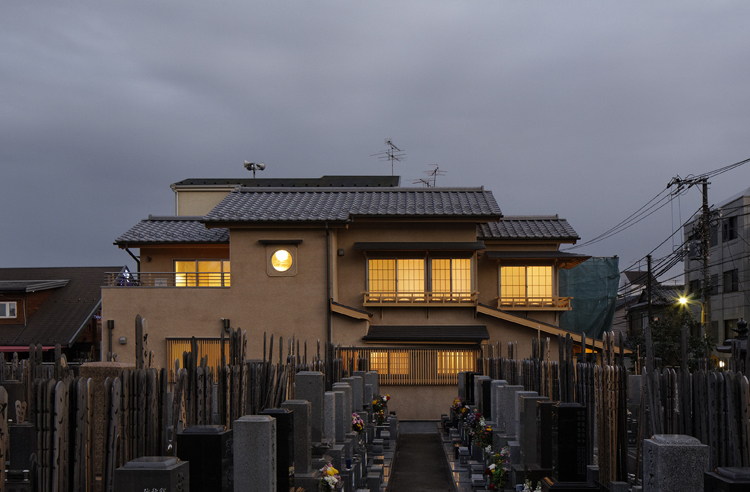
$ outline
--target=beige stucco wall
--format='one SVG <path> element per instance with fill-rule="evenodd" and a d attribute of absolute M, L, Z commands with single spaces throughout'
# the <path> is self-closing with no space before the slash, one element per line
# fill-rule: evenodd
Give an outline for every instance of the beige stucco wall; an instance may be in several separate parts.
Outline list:
<path fill-rule="evenodd" d="M 189 190 L 177 191 L 175 200 L 176 204 L 176 215 L 183 216 L 205 216 L 225 197 L 230 193 L 231 187 L 223 190 Z"/>
<path fill-rule="evenodd" d="M 439 420 L 441 415 L 448 413 L 455 397 L 459 395 L 457 386 L 383 386 L 379 387 L 381 395 L 389 394 L 391 399 L 388 403 L 388 410 L 395 412 L 399 420 Z"/>

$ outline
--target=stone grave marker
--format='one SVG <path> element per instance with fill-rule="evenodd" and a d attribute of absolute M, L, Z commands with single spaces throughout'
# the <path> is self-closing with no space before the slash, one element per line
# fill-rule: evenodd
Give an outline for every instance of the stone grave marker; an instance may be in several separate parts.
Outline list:
<path fill-rule="evenodd" d="M 233 477 L 232 432 L 221 425 L 199 425 L 189 427 L 177 434 L 176 444 L 177 456 L 181 461 L 190 463 L 190 485 L 193 490 L 212 490 L 224 492 L 231 492 L 233 488 L 232 483 Z"/>
<path fill-rule="evenodd" d="M 286 408 L 269 408 L 260 412 L 260 415 L 267 415 L 276 419 L 276 455 L 277 487 L 281 490 L 289 490 L 291 485 L 290 476 L 293 472 L 294 462 L 294 417 L 292 411 Z"/>
<path fill-rule="evenodd" d="M 539 394 L 534 391 L 520 391 L 516 392 L 514 400 L 514 425 L 515 433 L 516 437 L 520 437 L 520 432 L 522 405 L 521 397 L 535 397 Z"/>
<path fill-rule="evenodd" d="M 499 389 L 508 384 L 506 380 L 492 380 L 490 384 L 491 400 L 491 411 L 492 421 L 497 425 L 499 418 L 500 410 L 499 403 L 500 393 Z"/>
<path fill-rule="evenodd" d="M 554 408 L 552 417 L 553 423 L 552 437 L 553 457 L 553 474 L 559 482 L 586 482 L 587 470 L 587 450 L 586 409 L 583 405 L 576 403 L 558 403 Z"/>
<path fill-rule="evenodd" d="M 166 456 L 148 456 L 134 459 L 114 471 L 114 492 L 123 492 L 149 490 L 162 490 L 166 492 L 190 492 L 190 476 L 188 463 L 176 457 Z"/>
<path fill-rule="evenodd" d="M 315 371 L 301 371 L 295 375 L 295 398 L 301 400 L 307 400 L 310 404 L 310 416 L 311 438 L 313 442 L 321 442 L 324 434 L 325 377 L 321 372 Z"/>
<path fill-rule="evenodd" d="M 324 425 L 324 432 L 325 440 L 329 442 L 335 442 L 336 438 L 335 428 L 336 416 L 335 396 L 333 392 L 324 392 L 325 402 Z"/>
<path fill-rule="evenodd" d="M 694 437 L 682 435 L 660 434 L 643 441 L 643 492 L 704 492 L 704 473 L 709 471 L 709 448 Z"/>
<path fill-rule="evenodd" d="M 337 390 L 333 392 L 334 396 L 335 414 L 335 421 L 334 425 L 335 435 L 335 441 L 339 443 L 344 441 L 346 416 L 345 413 L 345 392 L 343 391 Z"/>
<path fill-rule="evenodd" d="M 276 419 L 267 415 L 246 415 L 233 422 L 234 492 L 276 492 L 277 485 L 276 454 L 275 450 L 276 442 Z"/>
<path fill-rule="evenodd" d="M 475 375 L 473 385 L 473 396 L 474 394 L 473 403 L 477 407 L 478 411 L 484 415 L 485 413 L 483 406 L 483 389 L 482 380 L 490 380 L 489 376 L 479 375 Z"/>
<path fill-rule="evenodd" d="M 342 378 L 341 382 L 349 384 L 352 392 L 351 399 L 352 412 L 358 412 L 363 410 L 363 400 L 364 394 L 363 381 L 362 377 L 356 376 L 346 378 Z"/>
<path fill-rule="evenodd" d="M 373 396 L 372 400 L 376 396 L 380 394 L 379 383 L 379 377 L 377 371 L 367 371 L 365 374 L 365 384 L 369 384 L 372 385 Z"/>
<path fill-rule="evenodd" d="M 519 438 L 521 445 L 522 463 L 529 465 L 534 464 L 538 465 L 540 461 L 537 450 L 538 414 L 538 404 L 550 400 L 546 397 L 542 396 L 521 396 L 521 406 L 520 429 Z"/>
<path fill-rule="evenodd" d="M 481 397 L 482 408 L 481 412 L 487 422 L 493 418 L 492 409 L 492 397 L 491 386 L 492 380 L 488 378 L 481 380 Z"/>
<path fill-rule="evenodd" d="M 288 409 L 293 412 L 294 428 L 294 465 L 295 475 L 300 474 L 306 474 L 311 472 L 311 447 L 312 443 L 311 439 L 310 418 L 310 403 L 305 400 L 287 400 L 282 403 L 282 408 Z"/>

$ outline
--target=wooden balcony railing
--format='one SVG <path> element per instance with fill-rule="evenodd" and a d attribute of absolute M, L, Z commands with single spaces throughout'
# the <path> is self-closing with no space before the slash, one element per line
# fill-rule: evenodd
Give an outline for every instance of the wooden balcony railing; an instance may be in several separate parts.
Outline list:
<path fill-rule="evenodd" d="M 459 292 L 449 293 L 427 292 L 364 292 L 364 306 L 391 306 L 395 305 L 404 306 L 473 306 L 477 304 L 477 298 L 478 292 Z"/>
<path fill-rule="evenodd" d="M 110 272 L 105 274 L 105 286 L 128 287 L 230 287 L 230 272 L 211 272 L 145 272 L 137 273 L 129 272 L 125 273 L 115 272 Z"/>
<path fill-rule="evenodd" d="M 533 310 L 564 311 L 571 310 L 570 302 L 573 297 L 561 297 L 553 296 L 551 297 L 538 297 L 508 298 L 502 297 L 497 299 L 497 308 L 504 310 Z"/>

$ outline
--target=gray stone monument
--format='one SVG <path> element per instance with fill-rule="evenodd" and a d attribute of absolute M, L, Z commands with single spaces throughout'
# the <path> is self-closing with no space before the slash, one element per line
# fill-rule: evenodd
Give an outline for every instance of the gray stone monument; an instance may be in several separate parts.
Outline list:
<path fill-rule="evenodd" d="M 325 377 L 321 372 L 313 371 L 303 371 L 296 374 L 295 379 L 295 398 L 301 400 L 307 400 L 310 404 L 310 416 L 311 438 L 313 442 L 321 442 L 323 436 L 324 422 L 324 409 Z"/>
<path fill-rule="evenodd" d="M 500 431 L 503 435 L 510 436 L 515 436 L 515 431 L 514 423 L 515 417 L 515 407 L 516 393 L 525 389 L 520 385 L 506 385 L 500 388 L 500 392 L 499 405 L 500 409 L 498 425 Z"/>
<path fill-rule="evenodd" d="M 483 414 L 483 415 L 487 413 L 484 409 L 483 400 L 483 391 L 482 380 L 490 380 L 489 376 L 482 375 L 478 375 L 474 377 L 474 402 L 479 412 Z"/>
<path fill-rule="evenodd" d="M 537 433 L 538 429 L 537 408 L 539 402 L 550 400 L 546 397 L 540 396 L 521 396 L 521 408 L 519 441 L 521 444 L 521 459 L 523 464 L 539 464 L 540 460 L 537 451 Z"/>
<path fill-rule="evenodd" d="M 342 391 L 344 394 L 344 399 L 343 403 L 344 405 L 343 412 L 345 424 L 344 425 L 344 432 L 346 433 L 351 431 L 351 416 L 353 412 L 352 399 L 352 389 L 350 385 L 346 383 L 340 382 L 338 383 L 334 383 L 332 389 L 334 391 Z M 348 418 L 349 424 L 346 423 Z"/>
<path fill-rule="evenodd" d="M 520 438 L 520 421 L 521 411 L 522 397 L 534 397 L 538 396 L 538 393 L 533 391 L 520 391 L 516 392 L 514 402 L 514 417 L 515 435 Z"/>
<path fill-rule="evenodd" d="M 379 383 L 379 377 L 377 371 L 367 371 L 365 375 L 365 384 L 371 384 L 373 392 L 373 398 L 380 394 Z"/>
<path fill-rule="evenodd" d="M 499 421 L 500 406 L 499 405 L 500 393 L 499 389 L 507 385 L 507 381 L 503 380 L 493 380 L 491 383 L 491 410 L 492 420 L 496 425 Z"/>
<path fill-rule="evenodd" d="M 683 435 L 661 434 L 643 441 L 643 492 L 704 492 L 704 473 L 709 471 L 709 448 L 694 437 Z"/>
<path fill-rule="evenodd" d="M 358 376 L 355 376 L 347 378 L 342 378 L 342 382 L 349 384 L 352 390 L 352 394 L 351 398 L 352 404 L 352 412 L 357 412 L 363 410 L 363 403 L 364 393 L 363 382 L 363 378 Z"/>
<path fill-rule="evenodd" d="M 328 441 L 335 442 L 336 438 L 336 432 L 335 428 L 336 414 L 335 396 L 333 392 L 325 392 L 324 395 L 325 400 L 324 423 L 324 439 Z"/>
<path fill-rule="evenodd" d="M 333 391 L 335 398 L 335 422 L 334 426 L 335 432 L 335 441 L 338 443 L 343 442 L 346 431 L 345 426 L 345 395 L 344 391 L 338 391 Z"/>
<path fill-rule="evenodd" d="M 311 469 L 311 446 L 310 409 L 310 403 L 306 400 L 286 400 L 281 406 L 293 412 L 294 426 L 294 463 L 295 475 L 299 473 L 304 474 L 310 473 Z"/>
<path fill-rule="evenodd" d="M 235 421 L 233 425 L 234 485 L 234 492 L 276 492 L 277 487 L 276 454 L 276 422 L 274 418 L 266 415 L 246 415 Z"/>

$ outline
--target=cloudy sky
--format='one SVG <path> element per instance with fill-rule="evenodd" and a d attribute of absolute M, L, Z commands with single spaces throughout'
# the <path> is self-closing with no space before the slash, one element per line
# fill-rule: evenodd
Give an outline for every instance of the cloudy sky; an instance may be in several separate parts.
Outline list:
<path fill-rule="evenodd" d="M 318 177 L 328 174 L 391 174 L 390 165 L 373 157 L 389 138 L 407 154 L 395 169 L 409 187 L 436 165 L 447 174 L 437 180 L 439 186 L 482 186 L 493 191 L 505 215 L 557 214 L 567 219 L 586 242 L 629 216 L 663 190 L 672 177 L 704 173 L 750 157 L 750 2 L 742 1 L 425 1 L 391 2 L 119 1 L 33 2 L 6 0 L 0 4 L 0 205 L 0 267 L 118 265 L 133 262 L 111 243 L 146 215 L 174 213 L 173 182 L 192 177 L 248 177 L 243 160 L 267 163 L 259 177 Z M 700 206 L 700 193 L 695 189 L 615 237 L 575 251 L 600 256 L 619 256 L 621 269 L 649 253 Z M 749 164 L 712 179 L 709 202 L 715 203 L 750 186 Z M 673 246 L 669 240 L 653 255 L 666 256 Z"/>

